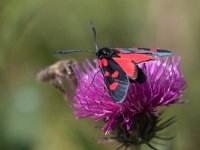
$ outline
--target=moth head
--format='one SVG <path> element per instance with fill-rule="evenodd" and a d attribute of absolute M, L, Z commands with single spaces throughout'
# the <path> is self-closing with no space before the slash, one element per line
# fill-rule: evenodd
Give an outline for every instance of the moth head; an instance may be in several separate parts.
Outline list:
<path fill-rule="evenodd" d="M 108 48 L 103 48 L 99 49 L 97 53 L 96 54 L 96 55 L 99 59 L 104 58 L 108 58 L 112 56 L 113 52 L 113 50 Z"/>

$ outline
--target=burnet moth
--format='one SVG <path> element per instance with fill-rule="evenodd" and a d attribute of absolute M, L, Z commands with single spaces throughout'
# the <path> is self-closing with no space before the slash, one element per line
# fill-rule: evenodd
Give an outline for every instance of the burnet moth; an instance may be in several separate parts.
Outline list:
<path fill-rule="evenodd" d="M 98 59 L 98 64 L 101 72 L 104 78 L 104 81 L 109 94 L 113 100 L 119 103 L 123 102 L 127 94 L 130 82 L 141 83 L 145 82 L 146 81 L 146 77 L 143 71 L 139 68 L 137 64 L 155 60 L 155 56 L 159 56 L 161 57 L 174 55 L 171 51 L 167 50 L 152 48 L 106 48 L 108 47 L 99 48 L 96 41 L 96 30 L 94 26 L 94 24 L 91 20 L 90 25 L 90 26 L 93 32 L 96 50 L 95 54 L 97 59 Z M 91 51 L 86 49 L 84 50 L 63 50 L 57 51 L 54 53 L 61 54 L 71 53 L 78 52 L 90 52 L 95 53 Z"/>

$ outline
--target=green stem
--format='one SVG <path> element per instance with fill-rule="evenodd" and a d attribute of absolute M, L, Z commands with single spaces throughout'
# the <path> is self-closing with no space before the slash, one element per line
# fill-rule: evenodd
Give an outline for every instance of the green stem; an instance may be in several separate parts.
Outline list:
<path fill-rule="evenodd" d="M 141 150 L 141 146 L 139 145 L 131 145 L 128 150 Z"/>

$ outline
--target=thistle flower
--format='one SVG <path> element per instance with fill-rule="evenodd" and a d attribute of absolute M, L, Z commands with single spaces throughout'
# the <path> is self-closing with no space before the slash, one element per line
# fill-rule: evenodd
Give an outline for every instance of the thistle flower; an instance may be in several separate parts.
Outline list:
<path fill-rule="evenodd" d="M 73 91 L 74 95 L 70 102 L 75 114 L 77 118 L 88 117 L 92 118 L 96 121 L 103 120 L 105 124 L 102 129 L 107 134 L 112 131 L 113 138 L 122 143 L 122 145 L 127 147 L 131 145 L 139 145 L 144 142 L 152 148 L 154 147 L 149 144 L 150 140 L 158 134 L 156 133 L 168 126 L 174 122 L 174 118 L 171 118 L 164 123 L 160 123 L 158 119 L 160 115 L 158 111 L 160 106 L 168 106 L 174 104 L 179 104 L 183 102 L 181 97 L 186 86 L 186 83 L 179 69 L 180 58 L 174 57 L 167 57 L 169 58 L 162 59 L 158 58 L 157 60 L 151 62 L 140 64 L 139 67 L 143 70 L 147 77 L 146 82 L 142 84 L 134 83 L 130 83 L 128 93 L 125 100 L 121 103 L 117 103 L 113 101 L 106 90 L 102 74 L 99 71 L 99 67 L 95 68 L 88 60 L 83 63 L 84 70 L 78 65 L 74 67 L 74 73 L 79 86 L 75 87 L 71 81 L 70 86 Z"/>
<path fill-rule="evenodd" d="M 66 77 L 72 79 L 75 85 L 76 83 L 76 81 L 73 72 L 73 66 L 77 64 L 77 61 L 73 59 L 68 59 L 70 60 L 63 60 L 59 61 L 52 65 L 45 68 L 38 72 L 37 77 L 38 80 L 46 82 L 50 82 L 53 86 L 63 93 L 67 92 L 64 86 L 64 82 L 66 81 Z"/>
<path fill-rule="evenodd" d="M 76 82 L 70 76 L 66 75 L 69 84 L 74 94 L 72 97 L 66 89 L 63 90 L 67 99 L 77 118 L 89 117 L 97 121 L 101 120 L 105 123 L 102 128 L 105 134 L 112 133 L 110 138 L 116 140 L 122 144 L 119 148 L 124 147 L 138 146 L 144 143 L 153 149 L 156 149 L 149 142 L 154 138 L 164 139 L 158 136 L 159 132 L 170 125 L 176 120 L 172 117 L 162 123 L 160 119 L 161 113 L 159 113 L 159 108 L 163 106 L 168 106 L 174 104 L 183 104 L 182 95 L 186 86 L 186 82 L 183 77 L 179 69 L 180 61 L 180 57 L 173 56 L 162 59 L 158 58 L 154 61 L 138 65 L 143 71 L 147 78 L 145 82 L 141 84 L 137 83 L 130 83 L 128 92 L 125 100 L 121 103 L 117 103 L 111 99 L 105 87 L 103 76 L 100 72 L 98 67 L 94 67 L 87 59 L 83 64 L 84 71 L 79 65 L 76 64 L 72 67 Z M 62 87 L 64 87 L 63 83 Z"/>

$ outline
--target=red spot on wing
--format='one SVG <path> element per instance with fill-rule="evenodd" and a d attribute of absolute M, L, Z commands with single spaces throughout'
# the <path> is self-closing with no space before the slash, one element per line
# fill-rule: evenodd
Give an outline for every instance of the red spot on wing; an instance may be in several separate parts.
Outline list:
<path fill-rule="evenodd" d="M 144 52 L 144 49 L 140 49 L 139 48 L 140 52 Z"/>
<path fill-rule="evenodd" d="M 120 58 L 114 57 L 113 60 L 119 64 L 119 65 L 122 69 L 127 75 L 128 77 L 134 80 L 135 78 L 136 80 L 137 74 L 136 69 L 136 65 L 133 63 L 131 59 Z"/>
<path fill-rule="evenodd" d="M 109 76 L 109 72 L 107 71 L 105 71 L 104 76 L 108 77 Z"/>
<path fill-rule="evenodd" d="M 145 50 L 142 48 L 134 48 L 132 49 L 140 52 L 144 52 Z"/>
<path fill-rule="evenodd" d="M 103 58 L 102 57 L 101 61 L 103 65 L 104 66 L 108 66 L 108 62 L 107 59 Z"/>
<path fill-rule="evenodd" d="M 117 78 L 119 75 L 119 71 L 115 71 L 112 75 L 113 78 Z"/>
<path fill-rule="evenodd" d="M 130 59 L 130 60 L 135 62 L 136 64 L 139 63 L 148 61 L 156 59 L 151 55 L 143 54 L 132 53 L 134 54 L 128 54 L 118 53 L 120 54 L 116 54 L 119 55 L 123 60 L 123 58 L 126 59 Z"/>
<path fill-rule="evenodd" d="M 110 86 L 110 90 L 115 90 L 117 88 L 118 84 L 117 82 L 112 82 L 114 83 L 110 84 L 109 88 Z"/>
<path fill-rule="evenodd" d="M 116 50 L 123 50 L 125 48 L 113 48 Z"/>
<path fill-rule="evenodd" d="M 151 48 L 150 51 L 152 52 L 156 52 L 159 51 L 155 48 Z"/>
<path fill-rule="evenodd" d="M 98 60 L 99 67 L 102 68 L 102 61 L 100 60 Z"/>

